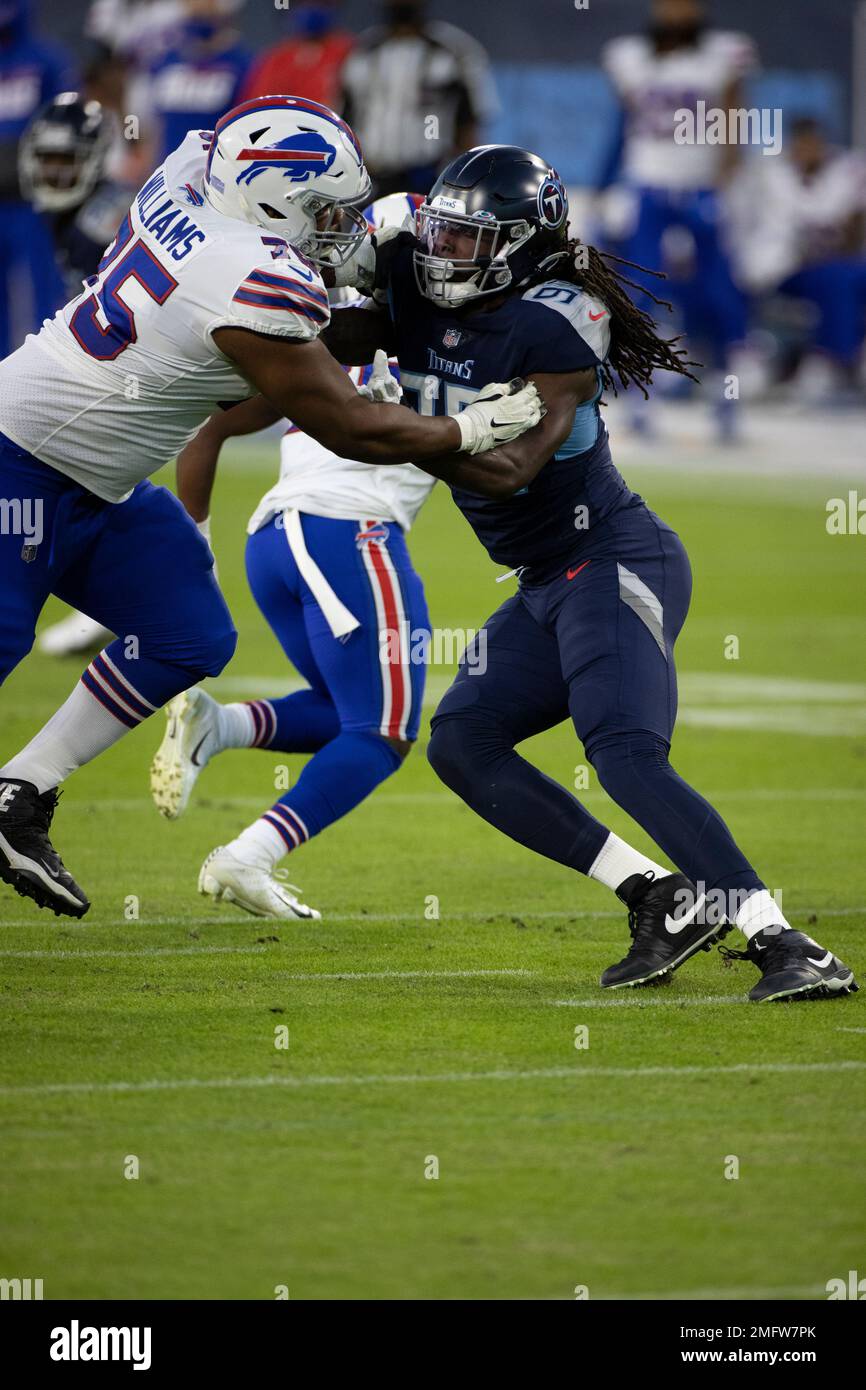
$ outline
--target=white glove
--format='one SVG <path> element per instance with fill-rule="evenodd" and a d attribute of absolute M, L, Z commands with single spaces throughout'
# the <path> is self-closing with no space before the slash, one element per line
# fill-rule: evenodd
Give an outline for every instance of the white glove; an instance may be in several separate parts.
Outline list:
<path fill-rule="evenodd" d="M 372 373 L 367 383 L 358 387 L 358 393 L 373 402 L 399 404 L 403 394 L 401 385 L 391 372 L 386 352 L 379 348 L 375 353 Z"/>
<path fill-rule="evenodd" d="M 355 253 L 347 262 L 335 268 L 334 273 L 335 287 L 353 287 L 365 294 L 370 294 L 374 282 L 376 262 L 376 252 L 372 237 L 368 235 L 364 239 Z"/>
<path fill-rule="evenodd" d="M 385 297 L 381 290 L 374 294 L 377 257 L 377 252 L 388 242 L 406 228 L 400 227 L 389 227 L 378 229 L 362 241 L 359 248 L 346 264 L 334 269 L 334 287 L 353 287 L 363 294 L 373 296 L 377 303 L 384 303 Z"/>
<path fill-rule="evenodd" d="M 454 416 L 461 431 L 460 451 L 472 454 L 486 451 L 516 438 L 539 423 L 547 410 L 533 382 L 526 385 L 519 377 L 508 383 L 492 383 L 482 390 L 473 402 Z"/>

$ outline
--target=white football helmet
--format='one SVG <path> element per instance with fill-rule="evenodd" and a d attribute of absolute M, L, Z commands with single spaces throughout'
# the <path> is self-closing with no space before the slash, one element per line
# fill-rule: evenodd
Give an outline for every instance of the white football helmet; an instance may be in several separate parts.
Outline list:
<path fill-rule="evenodd" d="M 261 227 L 283 238 L 318 265 L 337 267 L 349 260 L 369 230 L 360 209 L 369 196 L 371 185 L 357 138 L 347 124 L 328 107 L 303 98 L 274 95 L 248 101 L 227 112 L 216 125 L 207 158 L 203 192 L 213 207 L 223 214 Z"/>
<path fill-rule="evenodd" d="M 372 230 L 394 229 L 415 232 L 417 211 L 425 201 L 424 195 L 407 192 L 398 192 L 381 197 L 365 208 L 364 215 Z"/>

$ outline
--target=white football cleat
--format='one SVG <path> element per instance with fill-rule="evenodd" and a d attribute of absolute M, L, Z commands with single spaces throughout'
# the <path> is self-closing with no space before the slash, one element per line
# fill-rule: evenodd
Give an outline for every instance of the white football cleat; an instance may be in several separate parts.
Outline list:
<path fill-rule="evenodd" d="M 237 858 L 226 848 L 221 846 L 212 851 L 203 864 L 199 874 L 198 891 L 218 902 L 234 903 L 255 916 L 288 919 L 321 920 L 321 913 L 300 902 L 290 890 L 301 891 L 285 881 L 286 870 L 269 871 L 245 863 Z"/>
<path fill-rule="evenodd" d="M 65 618 L 50 626 L 41 633 L 37 641 L 37 649 L 44 654 L 55 657 L 69 656 L 100 649 L 113 639 L 114 633 L 83 613 L 73 612 Z"/>
<path fill-rule="evenodd" d="M 151 793 L 157 809 L 168 819 L 177 819 L 187 807 L 195 782 L 212 755 L 219 750 L 218 731 L 219 704 L 199 687 L 194 687 L 172 699 L 165 708 L 167 723 L 165 734 L 152 762 L 150 774 Z"/>

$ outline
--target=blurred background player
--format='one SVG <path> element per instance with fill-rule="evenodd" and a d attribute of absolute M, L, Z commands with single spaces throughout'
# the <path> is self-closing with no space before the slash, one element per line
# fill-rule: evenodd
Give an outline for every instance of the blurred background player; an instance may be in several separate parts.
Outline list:
<path fill-rule="evenodd" d="M 77 92 L 61 93 L 38 112 L 26 130 L 19 147 L 19 169 L 22 192 L 36 212 L 44 215 L 50 229 L 56 262 L 63 281 L 62 303 L 80 294 L 83 282 L 96 274 L 99 263 L 129 207 L 134 190 L 105 177 L 105 167 L 112 139 L 111 123 L 98 101 L 86 100 Z M 38 648 L 48 655 L 63 656 L 101 647 L 113 634 L 83 613 L 75 612 L 40 633 Z"/>
<path fill-rule="evenodd" d="M 732 350 L 743 345 L 746 335 L 746 299 L 733 280 L 721 238 L 719 191 L 735 169 L 739 153 L 737 144 L 677 144 L 673 138 L 678 110 L 697 112 L 699 100 L 709 108 L 726 110 L 743 107 L 742 78 L 757 66 L 755 46 L 746 35 L 709 29 L 703 0 L 652 0 L 648 32 L 614 39 L 605 46 L 602 62 L 622 101 L 624 122 L 621 177 L 630 196 L 617 250 L 625 257 L 651 270 L 675 269 L 665 289 L 679 306 L 692 349 L 719 368 L 727 366 Z M 720 428 L 725 435 L 733 429 L 733 412 L 719 390 L 715 392 Z M 652 291 L 653 280 L 637 273 L 634 279 Z M 675 248 L 676 265 L 671 267 L 666 254 Z M 641 412 L 634 423 L 646 422 Z"/>
<path fill-rule="evenodd" d="M 477 40 L 452 25 L 427 19 L 424 0 L 390 0 L 382 6 L 382 24 L 361 34 L 342 71 L 342 114 L 358 133 L 378 197 L 407 187 L 428 191 L 439 169 L 456 154 L 478 143 L 482 127 L 496 112 L 487 54 Z"/>
<path fill-rule="evenodd" d="M 808 401 L 862 399 L 864 337 L 866 333 L 866 154 L 830 144 L 820 122 L 809 116 L 790 121 L 781 157 L 746 166 L 731 187 L 731 199 L 737 269 L 746 288 L 759 295 L 772 294 L 801 301 L 812 307 L 814 322 L 807 331 L 795 383 L 798 398 Z"/>
<path fill-rule="evenodd" d="M 376 467 L 339 457 L 290 424 L 281 441 L 280 479 L 262 500 L 249 522 L 246 558 L 248 580 L 257 604 L 289 659 L 309 688 L 281 697 L 221 705 L 199 687 L 177 697 L 167 706 L 167 729 L 151 770 L 151 788 L 157 808 L 171 820 L 183 813 L 199 773 L 213 756 L 230 748 L 258 748 L 289 753 L 314 753 L 294 786 L 231 843 L 212 852 L 202 867 L 198 889 L 212 898 L 235 903 L 256 915 L 289 918 L 314 915 L 275 873 L 278 862 L 356 806 L 399 767 L 417 737 L 423 697 L 429 622 L 422 581 L 413 567 L 404 538 L 436 480 L 413 466 Z M 219 453 L 224 440 L 274 424 L 278 414 L 260 397 L 214 416 L 178 458 L 178 493 L 195 522 L 205 522 Z M 351 379 L 375 400 L 399 399 L 399 372 L 381 353 L 378 368 L 349 368 Z M 383 198 L 365 211 L 372 227 L 400 227 L 413 218 L 421 197 L 402 193 Z M 366 303 L 352 291 L 331 291 L 332 304 Z"/>
<path fill-rule="evenodd" d="M 150 131 L 141 132 L 140 116 L 151 109 L 151 74 L 178 39 L 186 13 L 184 0 L 94 0 L 88 10 L 85 27 L 86 53 L 85 83 L 87 95 L 97 100 L 116 116 L 115 134 L 108 162 L 109 174 L 137 187 L 153 169 L 155 154 Z"/>
<path fill-rule="evenodd" d="M 355 42 L 353 35 L 339 26 L 337 4 L 313 1 L 292 6 L 284 15 L 291 28 L 291 36 L 263 53 L 252 66 L 246 81 L 243 94 L 244 99 L 276 92 L 289 92 L 333 107 L 338 104 L 340 71 Z"/>
<path fill-rule="evenodd" d="M 18 144 L 30 120 L 49 98 L 74 85 L 71 63 L 64 51 L 33 36 L 31 32 L 28 0 L 0 0 L 0 358 L 4 357 L 57 308 L 62 296 L 60 280 L 55 268 L 49 233 L 42 215 L 21 195 L 18 176 Z"/>
<path fill-rule="evenodd" d="M 151 165 L 159 164 L 193 129 L 212 129 L 223 114 L 242 100 L 241 93 L 253 58 L 231 21 L 244 4 L 244 0 L 184 0 L 180 22 L 172 31 L 169 45 L 151 65 L 145 82 L 139 86 L 142 125 L 150 134 L 152 144 Z"/>

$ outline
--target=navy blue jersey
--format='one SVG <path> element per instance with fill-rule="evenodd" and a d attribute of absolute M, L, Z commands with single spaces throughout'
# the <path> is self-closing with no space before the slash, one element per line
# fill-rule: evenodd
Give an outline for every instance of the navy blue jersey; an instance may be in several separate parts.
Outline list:
<path fill-rule="evenodd" d="M 604 305 L 571 283 L 554 279 L 512 296 L 492 311 L 456 312 L 431 303 L 416 288 L 411 245 L 395 254 L 389 282 L 389 304 L 406 403 L 423 414 L 457 414 L 487 385 L 537 373 L 564 373 L 595 367 L 599 388 L 593 400 L 578 407 L 570 436 L 529 485 L 511 498 L 494 501 L 453 486 L 453 498 L 494 561 L 512 568 L 530 567 L 537 577 L 561 567 L 585 551 L 596 526 L 622 507 L 641 504 L 612 463 L 607 433 L 600 416 L 601 366 L 609 346 L 609 316 Z"/>
<path fill-rule="evenodd" d="M 94 275 L 107 247 L 114 239 L 131 202 L 135 190 L 106 180 L 96 186 L 80 206 L 70 211 L 52 215 L 49 219 L 58 267 L 63 276 L 67 299 L 77 297 L 81 292 L 83 281 Z"/>

